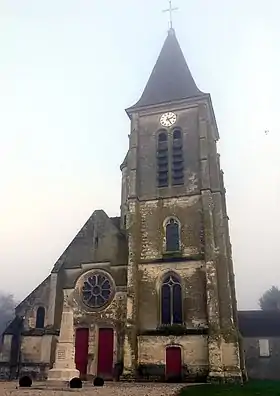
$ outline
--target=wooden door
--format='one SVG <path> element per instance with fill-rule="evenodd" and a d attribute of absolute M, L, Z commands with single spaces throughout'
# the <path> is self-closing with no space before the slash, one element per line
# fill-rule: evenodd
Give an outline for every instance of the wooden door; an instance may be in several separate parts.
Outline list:
<path fill-rule="evenodd" d="M 176 346 L 170 346 L 172 347 L 167 347 L 166 352 L 166 378 L 167 380 L 179 382 L 181 379 L 182 369 L 181 348 Z"/>
<path fill-rule="evenodd" d="M 113 375 L 113 360 L 114 338 L 114 333 L 112 328 L 99 328 L 98 354 L 98 358 L 97 375 L 101 377 L 105 380 L 112 379 Z"/>
<path fill-rule="evenodd" d="M 85 377 L 87 373 L 88 355 L 89 328 L 79 328 L 77 329 L 76 330 L 75 351 L 75 358 L 76 368 L 80 371 L 80 375 L 81 377 Z"/>

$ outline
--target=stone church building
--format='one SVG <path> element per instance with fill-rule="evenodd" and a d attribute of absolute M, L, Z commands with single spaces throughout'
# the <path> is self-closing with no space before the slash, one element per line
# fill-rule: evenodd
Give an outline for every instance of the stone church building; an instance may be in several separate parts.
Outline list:
<path fill-rule="evenodd" d="M 193 79 L 173 29 L 170 29 L 155 66 L 139 101 L 126 110 L 130 123 L 129 148 L 121 167 L 122 176 L 120 217 L 111 218 L 102 210 L 95 211 L 54 265 L 50 275 L 16 307 L 16 315 L 5 331 L 0 359 L 0 373 L 2 378 L 13 378 L 27 372 L 37 379 L 68 380 L 77 375 L 89 379 L 97 375 L 107 379 L 133 379 L 201 381 L 208 380 L 242 380 L 247 371 L 257 377 L 269 375 L 272 371 L 270 340 L 278 341 L 280 320 L 274 316 L 263 318 L 263 312 L 237 312 L 234 276 L 223 176 L 216 145 L 219 135 L 210 95 L 199 90 Z M 261 329 L 260 323 L 266 323 L 266 328 Z M 262 357 L 266 363 L 259 363 Z"/>

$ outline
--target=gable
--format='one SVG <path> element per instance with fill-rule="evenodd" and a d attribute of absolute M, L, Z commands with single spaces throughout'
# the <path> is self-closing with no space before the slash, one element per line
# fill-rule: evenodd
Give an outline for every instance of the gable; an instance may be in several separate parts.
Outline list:
<path fill-rule="evenodd" d="M 27 310 L 35 305 L 35 303 L 39 303 L 43 305 L 47 304 L 49 295 L 50 274 L 48 277 L 44 279 L 44 281 L 39 284 L 29 295 L 20 302 L 15 309 L 15 312 L 16 316 L 24 316 Z"/>
<path fill-rule="evenodd" d="M 62 269 L 78 268 L 85 263 L 92 263 L 102 261 L 108 261 L 118 263 L 119 259 L 124 265 L 124 254 L 122 254 L 125 249 L 126 244 L 126 240 L 124 235 L 119 228 L 120 221 L 118 217 L 111 218 L 102 210 L 96 210 L 90 217 L 54 265 L 52 272 L 57 272 Z"/>

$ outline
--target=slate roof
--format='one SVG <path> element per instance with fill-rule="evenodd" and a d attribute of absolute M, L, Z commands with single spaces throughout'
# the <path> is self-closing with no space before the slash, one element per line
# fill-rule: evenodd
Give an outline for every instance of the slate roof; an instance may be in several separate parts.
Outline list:
<path fill-rule="evenodd" d="M 120 168 L 121 172 L 123 168 L 127 166 L 128 161 L 128 157 L 129 151 L 128 151 L 121 165 L 120 164 Z"/>
<path fill-rule="evenodd" d="M 240 332 L 243 337 L 280 337 L 280 312 L 276 311 L 269 311 L 254 310 L 250 311 L 239 311 L 238 314 L 239 328 Z"/>
<path fill-rule="evenodd" d="M 123 233 L 120 229 L 120 217 L 113 217 L 109 218 L 106 213 L 102 210 L 95 210 L 62 254 L 56 262 L 52 270 L 53 273 L 59 272 L 62 267 L 67 268 L 74 268 L 82 263 L 88 263 L 94 261 L 94 246 L 93 242 L 95 235 L 95 221 L 102 220 L 103 224 L 102 228 L 102 232 L 106 232 L 106 223 L 107 219 L 109 220 L 121 237 L 123 237 Z"/>
<path fill-rule="evenodd" d="M 154 68 L 142 95 L 139 101 L 127 111 L 134 109 L 135 108 L 158 104 L 204 95 L 206 95 L 198 89 L 189 69 L 182 51 L 176 37 L 174 29 L 170 29 Z"/>
<path fill-rule="evenodd" d="M 18 334 L 22 327 L 23 321 L 23 317 L 19 316 L 15 316 L 14 318 L 9 324 L 3 333 L 3 335 L 7 335 L 8 334 L 12 335 L 14 334 Z"/>
<path fill-rule="evenodd" d="M 119 217 L 110 217 L 111 222 L 113 223 L 118 230 L 120 230 L 120 222 L 121 218 Z"/>

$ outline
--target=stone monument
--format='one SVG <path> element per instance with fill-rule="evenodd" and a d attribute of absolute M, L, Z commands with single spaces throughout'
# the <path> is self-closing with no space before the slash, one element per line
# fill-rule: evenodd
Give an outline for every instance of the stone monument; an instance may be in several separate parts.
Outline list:
<path fill-rule="evenodd" d="M 58 341 L 56 348 L 55 363 L 53 368 L 49 370 L 48 377 L 48 381 L 57 382 L 69 382 L 72 378 L 76 377 L 80 377 L 80 372 L 76 368 L 75 360 L 74 341 L 74 331 L 73 310 L 71 306 L 69 305 L 67 296 L 65 293 L 64 298 L 64 302 L 61 323 L 60 333 Z"/>

